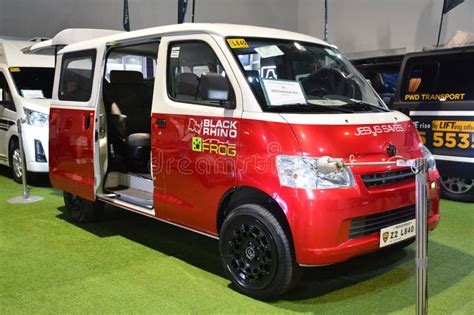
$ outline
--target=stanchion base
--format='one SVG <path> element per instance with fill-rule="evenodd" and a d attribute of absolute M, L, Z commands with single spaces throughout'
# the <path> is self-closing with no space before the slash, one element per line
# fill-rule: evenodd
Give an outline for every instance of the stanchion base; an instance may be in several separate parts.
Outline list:
<path fill-rule="evenodd" d="M 25 203 L 31 203 L 43 200 L 44 198 L 45 197 L 35 196 L 30 196 L 29 198 L 17 197 L 11 198 L 7 200 L 7 202 L 12 204 Z"/>

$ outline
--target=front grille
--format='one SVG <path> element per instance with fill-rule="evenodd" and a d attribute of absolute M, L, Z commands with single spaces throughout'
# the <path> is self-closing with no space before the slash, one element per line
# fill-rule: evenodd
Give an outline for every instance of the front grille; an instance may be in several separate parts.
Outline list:
<path fill-rule="evenodd" d="M 379 186 L 386 185 L 403 182 L 405 181 L 414 180 L 415 174 L 408 167 L 408 169 L 379 173 L 365 175 L 361 175 L 362 179 L 364 183 L 367 188 Z"/>
<path fill-rule="evenodd" d="M 416 205 L 414 205 L 405 207 L 372 215 L 358 217 L 352 219 L 349 235 L 349 239 L 353 239 L 359 237 L 368 235 L 379 232 L 383 228 L 394 225 L 414 219 L 415 219 L 416 215 Z"/>

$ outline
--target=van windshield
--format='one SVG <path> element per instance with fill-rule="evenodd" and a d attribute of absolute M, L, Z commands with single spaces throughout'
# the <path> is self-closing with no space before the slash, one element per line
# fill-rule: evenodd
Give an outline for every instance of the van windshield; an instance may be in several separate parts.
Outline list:
<path fill-rule="evenodd" d="M 51 99 L 52 95 L 52 91 L 54 78 L 54 68 L 46 68 L 24 67 L 20 68 L 16 67 L 14 68 L 10 68 L 10 72 L 12 76 L 18 92 L 21 96 L 25 98 L 36 99 Z"/>
<path fill-rule="evenodd" d="M 331 47 L 311 43 L 274 39 L 246 38 L 228 38 L 227 42 L 231 50 L 240 63 L 247 81 L 264 111 L 287 112 L 369 112 L 387 111 L 386 107 L 368 83 L 349 61 L 342 56 L 339 51 Z"/>

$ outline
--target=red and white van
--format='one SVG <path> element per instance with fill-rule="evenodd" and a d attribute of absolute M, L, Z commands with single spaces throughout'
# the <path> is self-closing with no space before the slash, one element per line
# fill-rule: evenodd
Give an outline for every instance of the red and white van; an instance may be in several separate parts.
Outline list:
<path fill-rule="evenodd" d="M 359 162 L 424 157 L 430 161 L 429 184 L 429 227 L 434 230 L 439 220 L 439 176 L 430 153 L 422 144 L 418 132 L 408 117 L 399 112 L 389 111 L 367 82 L 335 47 L 310 36 L 273 29 L 236 25 L 210 24 L 180 24 L 124 33 L 69 45 L 59 52 L 50 118 L 50 176 L 53 186 L 63 190 L 67 213 L 74 221 L 83 222 L 97 218 L 107 203 L 219 239 L 221 255 L 227 274 L 239 291 L 256 298 L 272 298 L 288 290 L 295 281 L 301 267 L 332 264 L 391 245 L 399 247 L 408 244 L 414 237 L 415 199 L 415 179 L 410 169 L 394 166 L 354 167 L 341 173 L 323 174 L 317 170 L 318 157 L 326 156 Z"/>

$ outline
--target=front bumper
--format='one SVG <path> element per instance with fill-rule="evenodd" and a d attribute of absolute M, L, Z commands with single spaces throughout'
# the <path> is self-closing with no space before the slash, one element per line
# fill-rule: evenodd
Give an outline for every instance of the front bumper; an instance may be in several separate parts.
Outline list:
<path fill-rule="evenodd" d="M 363 216 L 369 216 L 401 208 L 416 205 L 415 180 L 380 187 L 366 188 L 360 176 L 356 176 L 356 184 L 353 188 L 343 189 L 310 191 L 298 190 L 298 203 L 286 203 L 288 219 L 292 233 L 297 261 L 301 265 L 311 266 L 332 264 L 344 261 L 356 256 L 379 250 L 379 230 L 371 234 L 354 238 L 349 237 L 352 219 Z M 429 172 L 429 203 L 431 208 L 428 219 L 429 229 L 434 230 L 440 220 L 439 205 L 440 184 L 438 171 L 434 170 Z"/>

